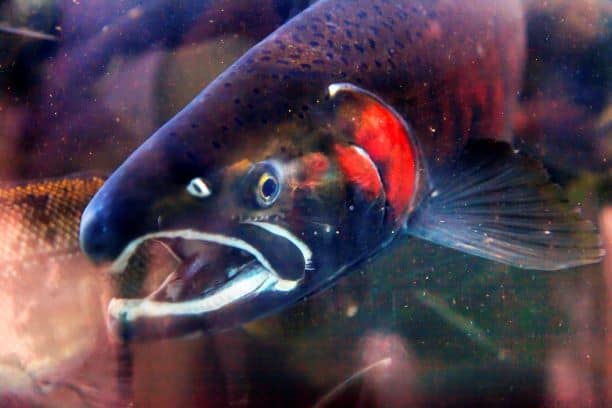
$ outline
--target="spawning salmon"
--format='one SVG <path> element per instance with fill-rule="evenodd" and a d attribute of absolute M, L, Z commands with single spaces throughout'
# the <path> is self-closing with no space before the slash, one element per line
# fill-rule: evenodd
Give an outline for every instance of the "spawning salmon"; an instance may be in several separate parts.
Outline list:
<path fill-rule="evenodd" d="M 182 263 L 158 289 L 145 298 L 112 300 L 108 307 L 111 326 L 123 338 L 141 340 L 226 329 L 282 309 L 334 283 L 341 276 L 385 249 L 391 242 L 411 236 L 520 268 L 554 270 L 598 262 L 604 254 L 596 231 L 562 197 L 539 162 L 512 148 L 510 121 L 520 84 L 525 51 L 524 21 L 520 1 L 322 0 L 307 8 L 246 53 L 143 144 L 108 179 L 89 204 L 81 219 L 80 246 L 94 262 L 111 262 L 113 271 L 120 275 L 139 246 L 152 240 L 162 240 Z"/>

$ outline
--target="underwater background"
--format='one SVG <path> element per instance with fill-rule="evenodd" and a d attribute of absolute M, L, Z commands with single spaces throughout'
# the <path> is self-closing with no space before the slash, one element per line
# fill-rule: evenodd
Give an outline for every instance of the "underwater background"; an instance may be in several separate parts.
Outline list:
<path fill-rule="evenodd" d="M 163 271 L 165 259 L 146 259 L 129 278 L 115 282 L 81 255 L 78 246 L 78 216 L 107 174 L 231 63 L 309 2 L 303 1 L 159 1 L 0 0 L 0 235 L 21 237 L 39 233 L 57 222 L 70 244 L 41 256 L 34 238 L 0 248 L 0 406 L 91 406 L 115 404 L 141 406 L 602 406 L 612 405 L 612 260 L 608 255 L 601 264 L 553 272 L 519 270 L 417 240 L 404 240 L 340 280 L 338 284 L 282 312 L 239 328 L 204 337 L 159 341 L 146 344 L 116 344 L 105 334 L 105 304 L 116 293 L 128 295 L 148 283 L 139 271 L 154 266 Z M 612 149 L 612 3 L 608 0 L 525 0 L 528 48 L 520 107 L 512 123 L 526 150 L 543 157 L 552 178 L 566 188 L 570 202 L 581 205 L 584 215 L 598 224 L 608 253 L 612 253 L 612 174 L 609 156 Z M 58 185 L 56 196 L 45 195 L 44 181 L 75 176 L 84 184 L 81 196 Z M 49 215 L 28 212 L 41 200 L 52 200 L 57 212 Z"/>

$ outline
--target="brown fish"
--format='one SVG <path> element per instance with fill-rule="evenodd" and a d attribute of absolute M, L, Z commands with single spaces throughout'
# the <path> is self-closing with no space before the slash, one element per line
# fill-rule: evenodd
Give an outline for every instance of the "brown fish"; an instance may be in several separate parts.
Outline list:
<path fill-rule="evenodd" d="M 23 406 L 33 404 L 48 406 L 109 406 L 119 401 L 117 374 L 118 366 L 117 348 L 108 342 L 101 305 L 108 300 L 108 278 L 82 254 L 79 248 L 78 235 L 79 217 L 88 202 L 104 181 L 104 177 L 92 173 L 78 176 L 0 185 L 0 221 L 3 227 L 0 237 L 0 330 L 4 339 L 0 344 L 0 406 Z"/>

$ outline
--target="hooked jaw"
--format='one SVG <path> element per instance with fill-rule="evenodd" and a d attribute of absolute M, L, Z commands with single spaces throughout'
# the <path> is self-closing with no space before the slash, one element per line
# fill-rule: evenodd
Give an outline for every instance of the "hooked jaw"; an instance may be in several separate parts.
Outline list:
<path fill-rule="evenodd" d="M 256 302 L 263 295 L 288 293 L 278 290 L 278 280 L 256 261 L 251 261 L 234 271 L 234 275 L 229 276 L 226 282 L 209 290 L 201 296 L 178 302 L 156 300 L 150 296 L 143 299 L 112 299 L 108 306 L 108 322 L 111 332 L 126 340 L 148 340 L 193 334 L 200 332 L 211 332 L 228 328 L 259 316 L 252 302 Z M 249 311 L 257 313 L 252 316 L 248 315 Z M 161 287 L 157 292 L 165 289 Z"/>
<path fill-rule="evenodd" d="M 141 340 L 190 334 L 200 331 L 215 331 L 238 325 L 286 304 L 289 298 L 293 300 L 304 280 L 304 275 L 295 278 L 280 275 L 265 253 L 243 239 L 220 234 L 184 229 L 158 232 L 147 234 L 131 242 L 113 263 L 111 269 L 113 273 L 123 273 L 131 257 L 142 244 L 150 240 L 161 240 L 205 246 L 217 246 L 226 249 L 222 254 L 217 251 L 215 259 L 207 259 L 210 253 L 196 249 L 194 255 L 181 254 L 179 249 L 179 257 L 185 258 L 181 264 L 155 292 L 143 299 L 113 299 L 108 306 L 109 327 L 122 338 Z M 263 234 L 277 234 L 292 244 L 303 259 L 304 269 L 311 268 L 312 254 L 307 245 L 281 226 L 266 223 L 247 222 Z M 202 286 L 202 275 L 217 276 L 217 282 L 210 285 L 209 279 L 204 280 L 207 286 Z"/>
<path fill-rule="evenodd" d="M 121 338 L 135 340 L 145 340 L 221 330 L 241 324 L 295 301 L 295 295 L 301 293 L 306 271 L 313 268 L 312 252 L 307 244 L 281 225 L 257 221 L 245 221 L 222 232 L 204 232 L 199 229 L 181 228 L 146 233 L 125 243 L 125 231 L 109 223 L 106 216 L 113 207 L 107 204 L 101 212 L 94 201 L 83 215 L 81 230 L 82 248 L 94 261 L 112 261 L 111 270 L 113 274 L 127 273 L 129 262 L 143 244 L 152 240 L 166 242 L 180 260 L 178 267 L 157 290 L 144 298 L 132 299 L 113 299 L 108 306 L 108 325 L 112 332 Z M 118 253 L 116 246 L 123 247 Z"/>

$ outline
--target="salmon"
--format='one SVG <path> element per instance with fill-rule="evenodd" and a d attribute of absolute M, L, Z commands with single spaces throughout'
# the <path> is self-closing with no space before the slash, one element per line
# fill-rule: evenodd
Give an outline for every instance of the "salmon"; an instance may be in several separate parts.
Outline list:
<path fill-rule="evenodd" d="M 93 261 L 112 263 L 112 270 L 119 275 L 141 245 L 151 240 L 163 240 L 182 263 L 155 292 L 143 298 L 113 300 L 109 305 L 110 326 L 123 338 L 140 340 L 223 330 L 281 309 L 329 286 L 360 263 L 382 252 L 391 242 L 412 236 L 506 264 L 529 269 L 554 270 L 598 262 L 604 254 L 595 228 L 566 203 L 540 163 L 513 148 L 510 122 L 520 84 L 525 52 L 524 22 L 520 1 L 332 1 L 322 0 L 303 11 L 246 53 L 143 144 L 110 177 L 89 204 L 82 217 L 80 236 L 82 249 Z"/>

